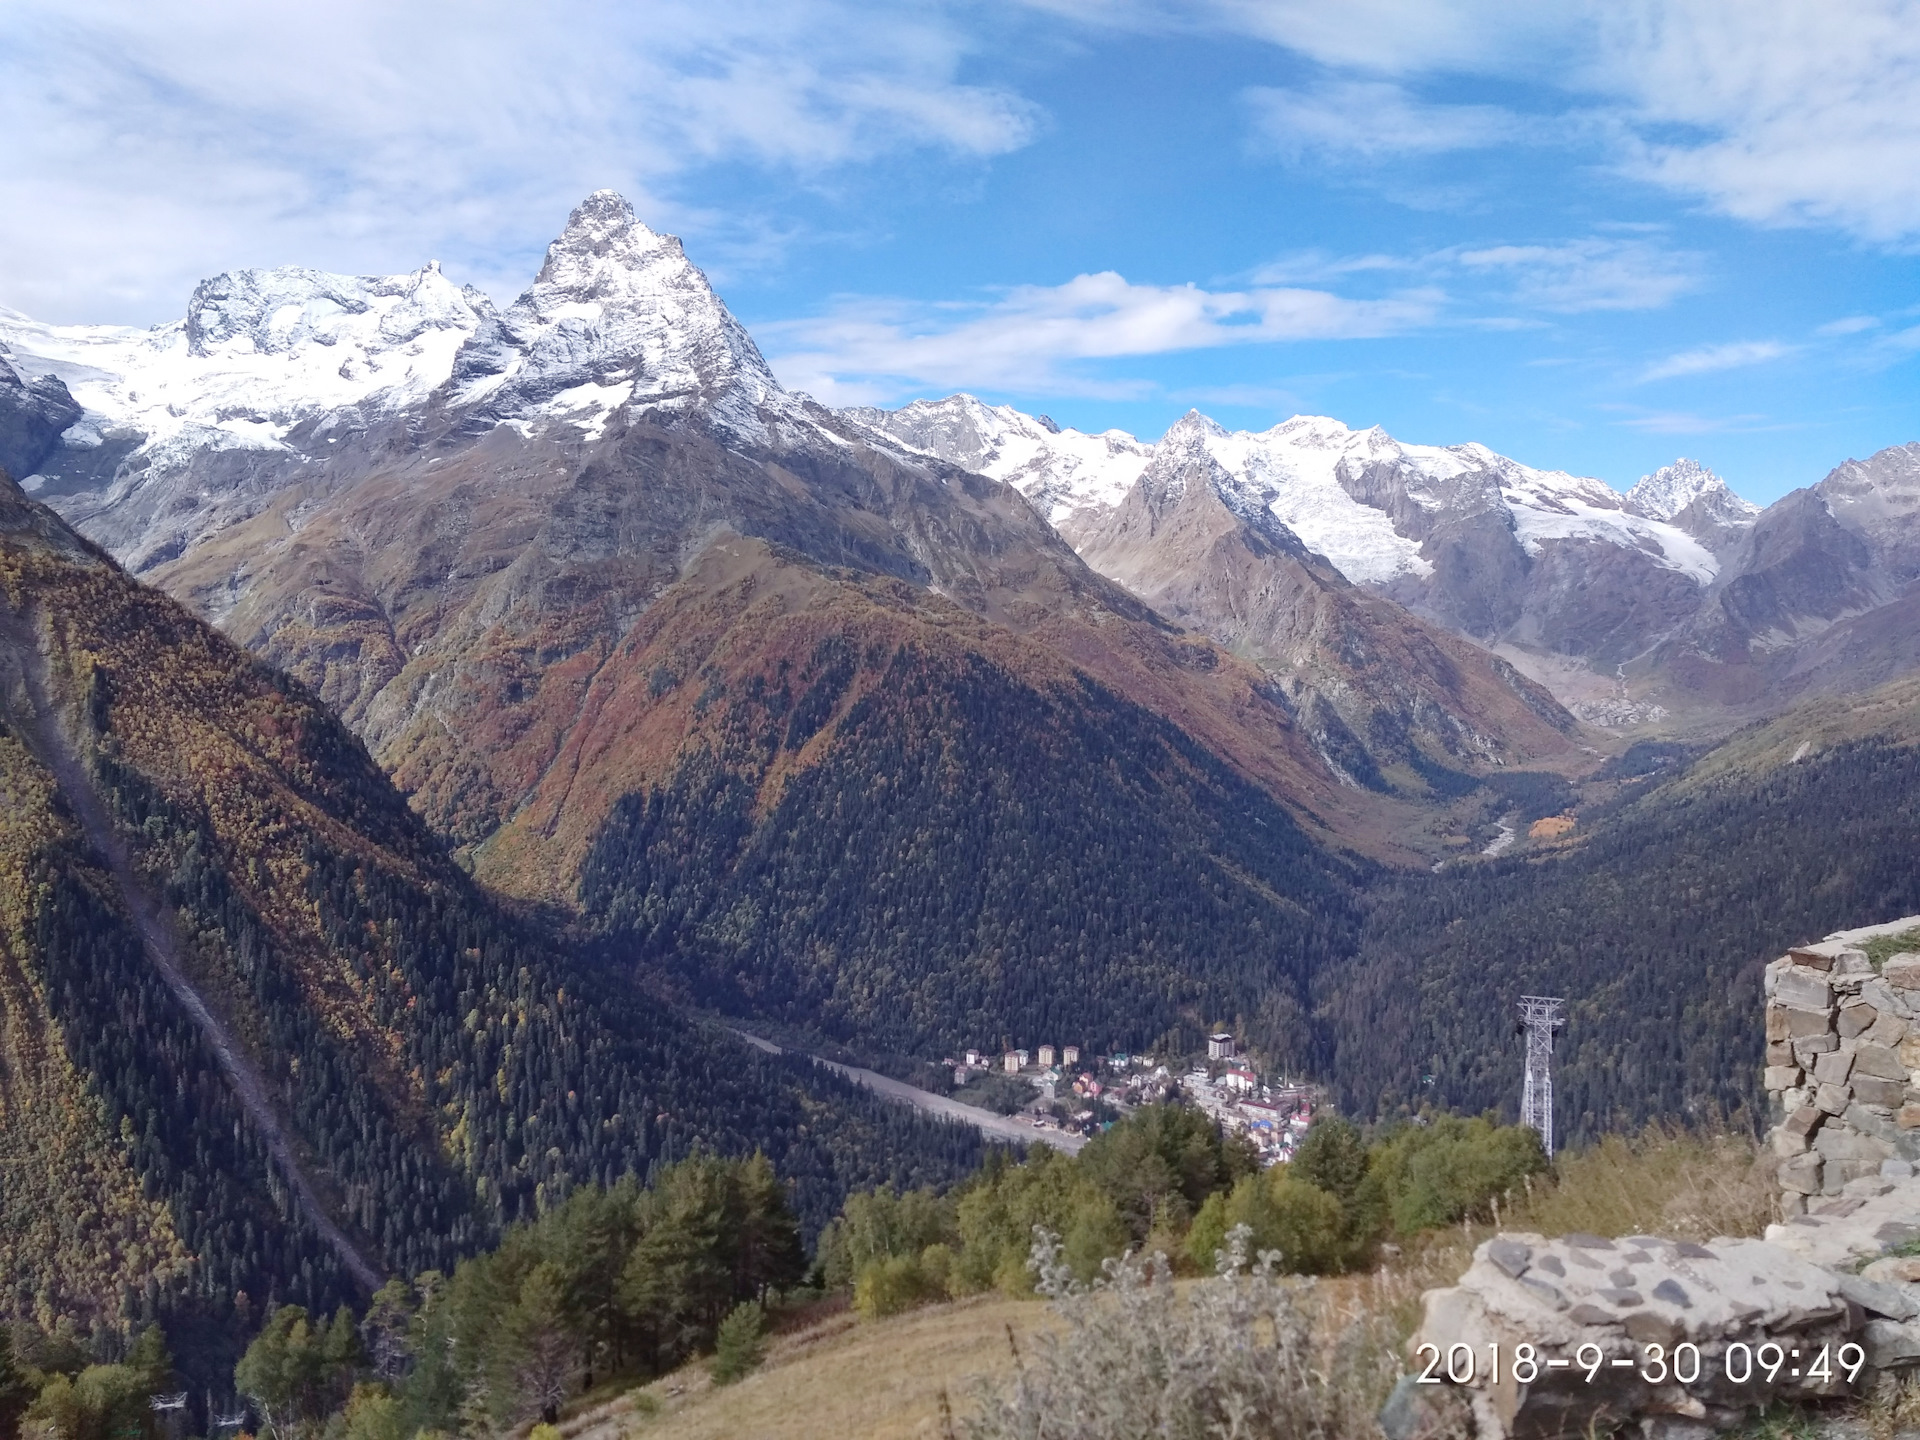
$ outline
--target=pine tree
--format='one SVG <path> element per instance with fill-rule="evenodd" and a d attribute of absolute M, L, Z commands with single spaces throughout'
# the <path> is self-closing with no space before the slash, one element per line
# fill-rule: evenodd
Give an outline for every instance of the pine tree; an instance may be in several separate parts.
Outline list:
<path fill-rule="evenodd" d="M 750 1301 L 736 1306 L 721 1323 L 717 1332 L 715 1353 L 711 1373 L 715 1384 L 728 1384 L 737 1381 L 758 1367 L 764 1357 L 764 1310 L 758 1302 Z"/>
<path fill-rule="evenodd" d="M 33 1398 L 32 1390 L 20 1369 L 14 1355 L 12 1332 L 6 1324 L 0 1324 L 0 1440 L 15 1440 L 18 1434 L 18 1422 Z"/>

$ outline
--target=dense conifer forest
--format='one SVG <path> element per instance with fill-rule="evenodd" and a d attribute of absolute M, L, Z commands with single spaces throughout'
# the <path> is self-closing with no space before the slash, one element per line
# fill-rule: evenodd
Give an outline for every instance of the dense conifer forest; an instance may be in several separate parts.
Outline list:
<path fill-rule="evenodd" d="M 4 662 L 13 675 L 0 728 L 0 1068 L 0 1304 L 8 1318 L 116 1335 L 159 1320 L 194 1389 L 222 1387 L 246 1335 L 283 1303 L 323 1315 L 364 1296 L 353 1265 L 380 1277 L 447 1269 L 582 1184 L 614 1185 L 695 1153 L 766 1156 L 780 1167 L 797 1220 L 811 1234 L 855 1187 L 944 1182 L 974 1167 L 979 1135 L 888 1103 L 802 1059 L 766 1055 L 719 1031 L 691 1024 L 593 969 L 562 934 L 505 909 L 458 870 L 353 736 L 309 695 L 74 543 L 66 553 L 17 532 L 0 537 Z M 289 1154 L 283 1162 L 230 1076 L 234 1065 L 257 1076 Z M 329 1240 L 288 1175 L 291 1163 L 345 1240 Z M 169 981 L 152 945 L 163 945 L 197 1009 Z"/>
<path fill-rule="evenodd" d="M 1322 971 L 1319 986 L 1321 1069 L 1353 1112 L 1368 1115 L 1433 1101 L 1469 1110 L 1516 1107 L 1522 1063 L 1513 1002 L 1522 993 L 1567 995 L 1569 1021 L 1554 1058 L 1560 1132 L 1572 1143 L 1655 1118 L 1759 1124 L 1761 968 L 1791 944 L 1920 910 L 1920 749 L 1869 738 L 1757 775 L 1736 770 L 1702 785 L 1675 775 L 1600 819 L 1581 843 L 1565 850 L 1380 878 L 1353 958 Z"/>
<path fill-rule="evenodd" d="M 1309 978 L 1352 948 L 1356 932 L 1355 880 L 1367 867 L 1318 847 L 1284 808 L 1170 725 L 1082 676 L 1067 690 L 1034 689 L 976 656 L 934 659 L 904 647 L 892 656 L 884 682 L 852 703 L 825 755 L 789 776 L 769 809 L 757 809 L 760 778 L 779 750 L 817 729 L 839 672 L 827 657 L 792 700 L 784 688 L 741 706 L 721 745 L 686 765 L 673 783 L 620 801 L 587 859 L 579 894 L 616 960 L 668 973 L 705 1004 L 773 1017 L 874 1049 L 928 1057 L 969 1043 L 1067 1038 L 1091 1050 L 1143 1048 L 1181 1025 L 1188 1032 L 1237 1015 L 1276 1059 L 1299 1058 Z"/>

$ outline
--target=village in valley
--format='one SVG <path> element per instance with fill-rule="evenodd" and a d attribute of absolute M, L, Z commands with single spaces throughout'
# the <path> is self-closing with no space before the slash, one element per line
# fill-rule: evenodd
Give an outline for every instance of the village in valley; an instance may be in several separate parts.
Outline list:
<path fill-rule="evenodd" d="M 1216 1120 L 1226 1133 L 1244 1135 L 1258 1150 L 1263 1166 L 1288 1161 L 1311 1124 L 1319 1099 L 1318 1088 L 1281 1077 L 1264 1078 L 1227 1031 L 1209 1035 L 1205 1059 L 1126 1054 L 1083 1058 L 1080 1046 L 1043 1044 L 1035 1050 L 1008 1048 L 995 1055 L 972 1048 L 942 1064 L 951 1071 L 954 1098 L 1025 1118 L 1036 1127 L 1091 1135 L 1109 1126 L 1131 1110 L 1155 1103 L 1185 1103 Z"/>

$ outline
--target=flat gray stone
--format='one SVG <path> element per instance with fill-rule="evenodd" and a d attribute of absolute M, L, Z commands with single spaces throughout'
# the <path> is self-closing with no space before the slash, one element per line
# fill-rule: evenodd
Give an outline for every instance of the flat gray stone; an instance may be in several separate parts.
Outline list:
<path fill-rule="evenodd" d="M 1691 1300 L 1686 1291 L 1675 1279 L 1669 1277 L 1662 1280 L 1653 1287 L 1652 1294 L 1654 1298 L 1684 1308 L 1691 1308 Z"/>
<path fill-rule="evenodd" d="M 1610 1304 L 1623 1308 L 1639 1307 L 1645 1303 L 1644 1299 L 1637 1291 L 1632 1289 L 1615 1287 L 1598 1289 L 1595 1293 Z"/>
<path fill-rule="evenodd" d="M 1807 1011 L 1821 1011 L 1829 1009 L 1833 1002 L 1833 989 L 1825 976 L 1801 967 L 1790 967 L 1777 973 L 1774 979 L 1773 999 L 1782 1007 Z"/>
<path fill-rule="evenodd" d="M 1566 1296 L 1560 1289 L 1533 1275 L 1529 1274 L 1517 1278 L 1517 1283 L 1556 1310 L 1566 1310 L 1569 1303 Z"/>
<path fill-rule="evenodd" d="M 1503 1235 L 1488 1242 L 1486 1253 L 1488 1259 L 1511 1277 L 1518 1279 L 1529 1267 L 1533 1251 L 1528 1245 Z"/>
<path fill-rule="evenodd" d="M 1838 1287 L 1842 1295 L 1869 1313 L 1896 1321 L 1906 1321 L 1920 1314 L 1920 1305 L 1901 1287 L 1877 1282 L 1852 1275 L 1841 1275 L 1839 1279 Z"/>
<path fill-rule="evenodd" d="M 1611 1251 L 1617 1248 L 1614 1241 L 1583 1232 L 1572 1232 L 1563 1237 L 1564 1243 L 1571 1247 L 1586 1249 Z"/>

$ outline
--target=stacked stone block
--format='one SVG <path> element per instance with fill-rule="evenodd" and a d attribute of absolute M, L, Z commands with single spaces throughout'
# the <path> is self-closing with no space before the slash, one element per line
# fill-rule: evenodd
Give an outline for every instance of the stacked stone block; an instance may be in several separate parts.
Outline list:
<path fill-rule="evenodd" d="M 1810 1197 L 1840 1194 L 1849 1181 L 1870 1177 L 1910 1178 L 1920 1160 L 1920 953 L 1895 954 L 1876 969 L 1863 943 L 1875 931 L 1896 931 L 1919 920 L 1842 933 L 1821 943 L 1795 948 L 1766 969 L 1766 1067 L 1763 1079 L 1777 1121 L 1770 1140 L 1778 1157 L 1783 1210 L 1789 1215 L 1804 1213 Z"/>

